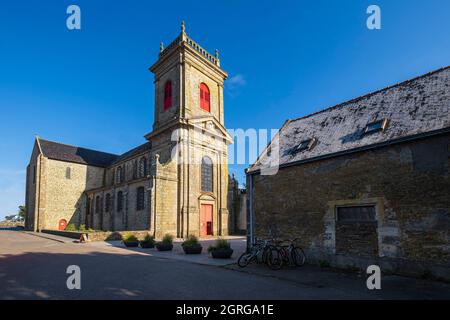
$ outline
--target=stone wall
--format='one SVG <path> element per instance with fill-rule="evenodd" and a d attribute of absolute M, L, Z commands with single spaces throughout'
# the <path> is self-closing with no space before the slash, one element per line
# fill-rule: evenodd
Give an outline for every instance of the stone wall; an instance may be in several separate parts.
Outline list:
<path fill-rule="evenodd" d="M 228 204 L 229 211 L 229 217 L 228 221 L 229 229 L 229 233 L 238 235 L 246 233 L 247 227 L 247 195 L 245 189 L 240 189 L 238 182 L 233 175 L 232 177 L 229 177 Z"/>
<path fill-rule="evenodd" d="M 58 223 L 61 219 L 65 219 L 68 223 L 77 225 L 84 224 L 85 204 L 86 200 L 84 194 L 85 190 L 101 186 L 103 182 L 104 169 L 102 168 L 47 159 L 46 162 L 47 171 L 46 178 L 46 189 L 45 196 L 46 200 L 45 213 L 45 222 L 42 226 L 43 229 L 58 229 Z M 66 176 L 68 170 L 70 170 L 70 176 Z"/>
<path fill-rule="evenodd" d="M 90 199 L 91 205 L 90 211 L 92 216 L 92 229 L 110 231 L 133 230 L 150 230 L 151 185 L 152 181 L 151 176 L 151 152 L 143 152 L 117 163 L 106 170 L 106 180 L 104 185 L 96 189 L 87 191 L 87 195 Z M 144 209 L 137 211 L 137 189 L 143 186 L 145 191 L 144 200 Z M 145 157 L 147 165 L 147 175 L 142 177 L 139 173 L 139 161 Z M 122 167 L 124 181 L 118 181 L 116 171 L 118 167 Z M 123 201 L 123 205 L 121 210 L 117 207 L 119 192 L 122 192 Z M 96 200 L 98 196 L 100 200 L 100 210 L 96 213 Z M 109 208 L 108 210 L 106 200 L 108 194 L 110 198 Z"/>
<path fill-rule="evenodd" d="M 300 238 L 300 245 L 306 249 L 311 260 L 327 259 L 336 265 L 366 267 L 368 263 L 379 263 L 386 270 L 402 273 L 409 272 L 416 274 L 431 273 L 438 277 L 450 278 L 450 178 L 449 174 L 450 158 L 450 135 L 447 134 L 360 153 L 351 154 L 330 159 L 284 168 L 273 176 L 254 175 L 253 209 L 254 213 L 254 235 L 258 237 L 267 237 L 271 231 L 285 238 Z M 352 229 L 342 230 L 336 223 L 336 207 L 357 205 L 374 205 L 376 212 L 376 227 L 374 232 Z M 377 252 L 369 258 L 363 248 L 374 246 L 373 241 L 377 241 Z M 349 233 L 356 237 L 351 242 L 342 234 Z"/>
<path fill-rule="evenodd" d="M 67 231 L 51 230 L 45 230 L 45 229 L 41 231 L 44 233 L 56 235 L 70 238 L 75 239 L 80 239 L 82 234 L 86 234 L 89 241 L 95 242 L 100 241 L 113 241 L 122 240 L 123 236 L 129 235 L 131 234 L 136 236 L 139 240 L 143 240 L 147 234 L 149 234 L 148 230 L 140 231 L 118 231 L 110 232 L 112 231 L 98 232 Z"/>

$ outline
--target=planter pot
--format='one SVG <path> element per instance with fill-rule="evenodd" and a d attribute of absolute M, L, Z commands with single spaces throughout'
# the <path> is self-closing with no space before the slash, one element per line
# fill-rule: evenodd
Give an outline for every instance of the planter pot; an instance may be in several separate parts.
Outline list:
<path fill-rule="evenodd" d="M 138 241 L 134 242 L 123 241 L 123 242 L 126 247 L 137 247 L 139 246 L 139 242 Z"/>
<path fill-rule="evenodd" d="M 211 251 L 211 253 L 212 257 L 216 259 L 227 259 L 231 258 L 232 253 L 233 255 L 233 250 L 231 249 L 219 249 Z"/>
<path fill-rule="evenodd" d="M 159 251 L 171 251 L 173 248 L 173 244 L 158 243 L 157 242 L 156 247 L 158 250 Z"/>
<path fill-rule="evenodd" d="M 154 242 L 150 242 L 142 241 L 140 243 L 141 248 L 153 248 L 155 247 L 155 243 Z"/>
<path fill-rule="evenodd" d="M 192 246 L 193 245 L 189 246 L 184 246 L 182 247 L 185 254 L 201 254 L 202 250 L 203 249 L 201 245 L 196 245 Z"/>

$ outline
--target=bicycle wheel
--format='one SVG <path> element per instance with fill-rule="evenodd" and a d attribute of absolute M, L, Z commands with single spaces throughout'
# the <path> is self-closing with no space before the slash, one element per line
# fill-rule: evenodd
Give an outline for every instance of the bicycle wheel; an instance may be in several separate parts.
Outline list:
<path fill-rule="evenodd" d="M 296 266 L 300 266 L 299 267 L 304 265 L 306 261 L 306 256 L 304 252 L 301 248 L 297 247 L 295 249 L 291 251 L 291 256 L 292 260 Z"/>
<path fill-rule="evenodd" d="M 283 260 L 280 251 L 275 247 L 270 247 L 272 248 L 268 248 L 267 254 L 266 258 L 267 257 L 266 263 L 269 268 L 273 270 L 280 270 L 283 264 Z"/>
<path fill-rule="evenodd" d="M 251 261 L 253 257 L 253 254 L 249 253 L 244 253 L 239 257 L 238 262 L 238 266 L 242 268 L 246 267 Z"/>

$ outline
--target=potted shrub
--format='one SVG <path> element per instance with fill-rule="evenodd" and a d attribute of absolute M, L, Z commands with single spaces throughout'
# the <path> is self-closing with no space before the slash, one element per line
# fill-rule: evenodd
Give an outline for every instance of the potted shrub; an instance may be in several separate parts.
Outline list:
<path fill-rule="evenodd" d="M 167 234 L 163 237 L 162 241 L 156 243 L 156 247 L 158 250 L 159 251 L 171 251 L 173 248 L 173 236 L 169 234 Z"/>
<path fill-rule="evenodd" d="M 124 245 L 127 247 L 137 247 L 139 246 L 139 242 L 137 238 L 137 237 L 132 234 L 128 234 L 124 236 L 123 241 Z"/>
<path fill-rule="evenodd" d="M 223 239 L 218 239 L 215 244 L 216 245 L 212 245 L 208 248 L 208 252 L 210 252 L 213 258 L 220 259 L 226 259 L 230 258 L 233 252 L 230 245 L 227 240 Z"/>
<path fill-rule="evenodd" d="M 145 240 L 140 241 L 140 246 L 143 248 L 154 248 L 155 246 L 155 241 L 154 237 L 149 234 L 147 234 L 144 239 Z"/>
<path fill-rule="evenodd" d="M 193 235 L 190 235 L 187 240 L 185 240 L 182 244 L 183 251 L 187 254 L 200 254 L 202 251 L 202 247 L 200 243 L 199 242 L 197 237 Z"/>

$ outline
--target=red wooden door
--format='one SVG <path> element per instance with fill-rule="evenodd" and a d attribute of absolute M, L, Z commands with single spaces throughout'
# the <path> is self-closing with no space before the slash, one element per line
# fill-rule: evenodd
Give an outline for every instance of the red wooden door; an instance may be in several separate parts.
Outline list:
<path fill-rule="evenodd" d="M 203 237 L 213 235 L 213 205 L 207 204 L 202 204 L 201 207 L 200 228 L 200 233 L 201 237 Z"/>
<path fill-rule="evenodd" d="M 59 221 L 58 228 L 60 231 L 64 231 L 66 229 L 67 225 L 67 221 L 64 219 L 62 219 Z"/>

